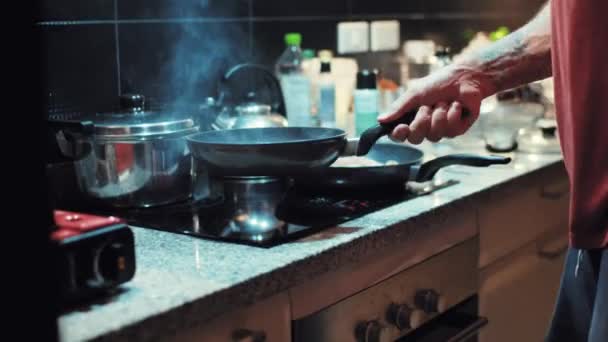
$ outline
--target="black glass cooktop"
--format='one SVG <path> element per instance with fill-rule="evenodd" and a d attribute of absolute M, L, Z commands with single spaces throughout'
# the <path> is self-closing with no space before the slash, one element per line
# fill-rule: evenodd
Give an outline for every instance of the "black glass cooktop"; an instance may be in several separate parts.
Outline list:
<path fill-rule="evenodd" d="M 115 209 L 109 210 L 88 208 L 87 212 L 121 217 L 133 226 L 177 233 L 208 239 L 266 247 L 270 247 L 298 239 L 393 205 L 456 183 L 454 180 L 434 186 L 432 190 L 414 192 L 406 188 L 372 189 L 365 191 L 343 191 L 310 189 L 294 186 L 279 191 L 280 187 L 259 189 L 237 190 L 229 191 L 223 196 L 217 196 L 197 201 L 191 201 L 158 207 L 126 210 Z"/>

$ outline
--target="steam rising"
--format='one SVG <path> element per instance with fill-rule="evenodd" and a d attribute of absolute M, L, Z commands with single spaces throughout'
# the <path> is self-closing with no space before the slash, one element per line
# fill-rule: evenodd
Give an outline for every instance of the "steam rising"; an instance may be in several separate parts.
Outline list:
<path fill-rule="evenodd" d="M 245 1 L 201 0 L 182 0 L 178 1 L 167 1 L 166 13 L 171 17 L 186 18 L 172 25 L 171 30 L 174 30 L 175 38 L 169 50 L 167 63 L 161 72 L 160 79 L 166 81 L 165 85 L 161 85 L 163 99 L 175 108 L 190 108 L 201 104 L 207 96 L 216 96 L 217 83 L 221 75 L 234 65 L 247 60 L 248 53 L 247 37 L 243 29 L 247 24 L 235 21 L 222 21 L 217 18 L 233 16 L 240 6 L 245 6 Z"/>

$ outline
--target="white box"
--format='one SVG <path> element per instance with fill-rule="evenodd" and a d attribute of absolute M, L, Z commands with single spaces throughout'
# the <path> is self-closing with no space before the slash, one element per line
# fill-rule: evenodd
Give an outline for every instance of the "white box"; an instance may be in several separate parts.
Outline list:
<path fill-rule="evenodd" d="M 371 30 L 371 51 L 387 51 L 398 50 L 400 46 L 400 26 L 399 21 L 395 20 L 389 21 L 375 21 L 371 23 L 370 32 Z"/>
<path fill-rule="evenodd" d="M 369 24 L 364 21 L 360 22 L 346 22 L 338 23 L 338 53 L 340 54 L 364 52 L 369 51 Z"/>

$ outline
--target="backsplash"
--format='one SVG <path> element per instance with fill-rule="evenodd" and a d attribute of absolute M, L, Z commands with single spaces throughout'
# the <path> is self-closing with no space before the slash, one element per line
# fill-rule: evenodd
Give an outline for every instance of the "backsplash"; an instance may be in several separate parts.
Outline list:
<path fill-rule="evenodd" d="M 42 15 L 37 26 L 43 31 L 46 54 L 46 86 L 50 113 L 72 113 L 116 110 L 120 93 L 137 92 L 145 94 L 151 107 L 169 103 L 197 104 L 216 93 L 218 77 L 230 67 L 241 62 L 255 62 L 271 67 L 284 48 L 283 34 L 292 31 L 303 33 L 303 48 L 337 50 L 336 26 L 339 21 L 397 19 L 401 25 L 401 39 L 429 38 L 458 50 L 465 44 L 464 30 L 492 30 L 501 25 L 515 29 L 530 19 L 542 4 L 543 0 L 515 0 L 511 1 L 481 0 L 318 0 L 297 1 L 275 0 L 103 0 L 42 0 Z M 394 57 L 395 52 L 372 55 L 368 53 L 355 56 L 362 67 L 370 67 Z"/>

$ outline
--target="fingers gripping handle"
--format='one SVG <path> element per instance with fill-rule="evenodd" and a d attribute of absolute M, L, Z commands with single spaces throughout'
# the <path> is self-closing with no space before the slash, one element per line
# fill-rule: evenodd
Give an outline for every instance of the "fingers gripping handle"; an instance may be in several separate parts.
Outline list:
<path fill-rule="evenodd" d="M 357 151 L 358 156 L 366 155 L 379 138 L 385 135 L 389 135 L 397 126 L 401 124 L 410 125 L 414 121 L 419 109 L 415 109 L 406 113 L 396 120 L 386 123 L 382 123 L 368 129 L 362 134 L 360 140 Z M 470 116 L 470 111 L 463 107 L 461 118 L 465 118 Z"/>

